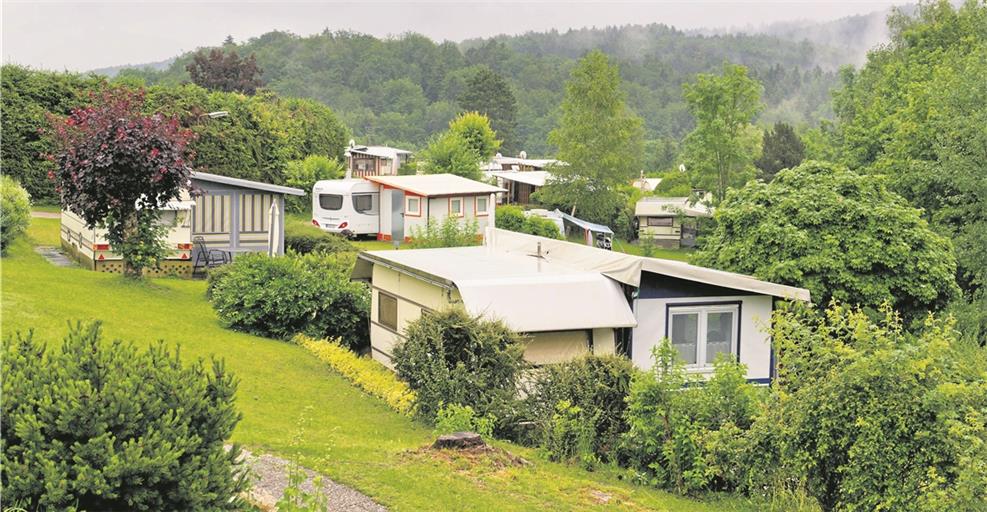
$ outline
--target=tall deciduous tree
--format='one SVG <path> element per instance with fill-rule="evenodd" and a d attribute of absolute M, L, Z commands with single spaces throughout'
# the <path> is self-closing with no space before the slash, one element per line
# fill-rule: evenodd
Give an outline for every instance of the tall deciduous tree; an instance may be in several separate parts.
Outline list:
<path fill-rule="evenodd" d="M 967 309 L 980 315 L 961 315 L 960 331 L 987 344 L 987 236 L 987 180 L 984 175 L 987 152 L 987 3 L 970 1 L 957 8 L 947 1 L 921 3 L 912 16 L 899 12 L 890 18 L 891 43 L 870 53 L 867 64 L 858 72 L 844 71 L 843 86 L 834 99 L 843 158 L 848 165 L 863 172 L 888 176 L 892 187 L 922 209 L 931 222 L 954 239 L 959 267 L 959 280 L 969 303 Z"/>
<path fill-rule="evenodd" d="M 695 254 L 694 262 L 704 266 L 753 275 L 765 280 L 808 288 L 816 305 L 826 307 L 831 299 L 875 309 L 888 302 L 908 321 L 923 318 L 928 312 L 943 309 L 956 294 L 956 263 L 949 240 L 932 230 L 916 209 L 900 196 L 888 190 L 883 181 L 855 173 L 837 165 L 812 161 L 778 173 L 772 183 L 750 181 L 742 188 L 731 192 L 716 211 L 716 228 L 707 235 L 701 250 Z"/>
<path fill-rule="evenodd" d="M 488 67 L 483 66 L 467 79 L 464 89 L 458 99 L 459 106 L 466 111 L 474 111 L 485 115 L 489 118 L 491 127 L 502 141 L 505 149 L 510 150 L 517 150 L 515 133 L 517 125 L 517 102 L 514 94 L 506 79 Z"/>
<path fill-rule="evenodd" d="M 762 154 L 754 163 L 759 170 L 758 177 L 766 181 L 770 181 L 778 171 L 799 165 L 805 157 L 805 146 L 791 125 L 781 122 L 776 122 L 773 128 L 764 132 L 762 146 Z"/>
<path fill-rule="evenodd" d="M 684 95 L 690 111 L 696 119 L 696 128 L 686 137 L 684 150 L 687 168 L 694 177 L 694 183 L 712 190 L 717 201 L 722 201 L 728 188 L 741 185 L 754 174 L 753 163 L 758 154 L 760 135 L 750 123 L 762 108 L 761 96 L 763 88 L 759 82 L 749 77 L 745 66 L 725 64 L 720 75 L 708 74 L 698 74 L 695 82 L 683 85 Z"/>
<path fill-rule="evenodd" d="M 180 127 L 177 119 L 165 117 L 159 114 L 143 115 L 144 92 L 121 89 L 109 90 L 96 98 L 92 106 L 75 110 L 66 118 L 50 117 L 51 131 L 57 150 L 50 157 L 57 166 L 49 175 L 55 181 L 62 205 L 81 217 L 89 227 L 105 226 L 112 250 L 124 258 L 126 275 L 140 278 L 143 268 L 155 265 L 164 254 L 163 229 L 157 222 L 157 210 L 170 201 L 178 198 L 182 189 L 188 186 L 191 170 L 187 146 L 192 136 L 191 131 Z"/>
<path fill-rule="evenodd" d="M 193 55 L 193 61 L 185 67 L 188 72 L 193 83 L 208 89 L 229 92 L 239 92 L 250 95 L 254 94 L 262 84 L 260 77 L 262 73 L 256 62 L 256 58 L 254 54 L 242 59 L 234 48 L 227 51 L 217 48 L 208 51 L 202 50 Z"/>
<path fill-rule="evenodd" d="M 490 160 L 501 145 L 502 141 L 498 139 L 498 135 L 492 128 L 490 121 L 487 116 L 476 112 L 465 112 L 449 123 L 449 132 L 463 139 L 482 161 Z"/>
<path fill-rule="evenodd" d="M 621 203 L 616 187 L 627 183 L 640 173 L 643 153 L 643 121 L 627 107 L 618 69 L 600 50 L 589 52 L 575 67 L 567 84 L 559 125 L 549 135 L 549 142 L 558 147 L 557 158 L 566 163 L 553 167 L 553 177 L 540 192 L 540 201 L 564 206 L 572 212 L 582 211 L 586 218 L 609 223 L 616 207 Z"/>

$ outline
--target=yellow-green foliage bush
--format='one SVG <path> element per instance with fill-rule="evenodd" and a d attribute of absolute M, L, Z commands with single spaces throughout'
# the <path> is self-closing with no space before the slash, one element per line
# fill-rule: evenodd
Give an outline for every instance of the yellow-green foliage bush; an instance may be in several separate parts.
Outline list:
<path fill-rule="evenodd" d="M 322 361 L 328 364 L 337 372 L 366 392 L 385 401 L 391 408 L 403 414 L 412 414 L 415 396 L 412 390 L 392 372 L 378 362 L 370 358 L 362 357 L 345 347 L 337 340 L 319 340 L 302 335 L 294 337 L 294 342 L 308 350 Z"/>

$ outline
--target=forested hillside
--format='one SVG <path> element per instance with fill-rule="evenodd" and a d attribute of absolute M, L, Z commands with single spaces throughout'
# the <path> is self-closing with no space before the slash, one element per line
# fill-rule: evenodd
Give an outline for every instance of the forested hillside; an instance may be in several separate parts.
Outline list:
<path fill-rule="evenodd" d="M 783 120 L 800 126 L 830 116 L 829 91 L 839 81 L 835 69 L 816 66 L 820 62 L 832 62 L 832 50 L 762 35 L 731 35 L 709 36 L 686 33 L 664 25 L 654 25 L 539 33 L 467 41 L 458 45 L 450 42 L 438 43 L 415 33 L 388 40 L 349 32 L 326 32 L 306 37 L 273 31 L 236 46 L 241 55 L 255 53 L 267 88 L 284 95 L 313 98 L 331 106 L 362 142 L 420 148 L 462 108 L 461 96 L 467 80 L 485 66 L 508 80 L 517 102 L 516 133 L 507 134 L 504 152 L 527 151 L 530 156 L 554 154 L 546 135 L 557 124 L 564 83 L 577 59 L 593 48 L 600 48 L 619 65 L 630 108 L 645 120 L 647 147 L 645 167 L 652 170 L 668 167 L 676 143 L 694 127 L 682 97 L 682 84 L 693 79 L 695 73 L 715 71 L 726 61 L 748 66 L 752 76 L 764 82 L 767 107 L 760 119 L 765 122 Z M 133 69 L 120 71 L 120 77 L 141 77 L 150 84 L 188 81 L 186 69 L 192 54 L 180 55 L 167 70 Z"/>

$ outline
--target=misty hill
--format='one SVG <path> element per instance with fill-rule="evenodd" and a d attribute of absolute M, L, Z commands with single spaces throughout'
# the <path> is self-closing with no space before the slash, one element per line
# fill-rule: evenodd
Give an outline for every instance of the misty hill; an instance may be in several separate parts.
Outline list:
<path fill-rule="evenodd" d="M 510 80 L 518 103 L 517 143 L 505 152 L 527 151 L 531 155 L 545 155 L 553 153 L 545 139 L 555 125 L 566 79 L 574 62 L 590 48 L 600 48 L 619 62 L 630 106 L 645 120 L 649 140 L 649 168 L 666 166 L 676 143 L 693 127 L 691 118 L 682 99 L 682 85 L 700 72 L 716 72 L 725 61 L 745 64 L 764 84 L 767 107 L 761 121 L 785 120 L 797 124 L 811 123 L 830 115 L 829 92 L 838 82 L 831 49 L 763 34 L 709 35 L 686 33 L 664 25 L 646 25 L 545 32 L 465 41 L 461 44 L 436 42 L 414 33 L 386 39 L 350 32 L 325 32 L 305 37 L 283 32 L 271 32 L 235 46 L 241 54 L 255 53 L 267 87 L 281 94 L 313 98 L 332 106 L 361 142 L 420 148 L 459 111 L 458 99 L 466 79 L 480 66 L 487 66 Z M 176 83 L 189 80 L 185 68 L 192 54 L 179 55 L 167 69 L 123 69 L 119 75 L 157 83 Z"/>
<path fill-rule="evenodd" d="M 112 78 L 116 76 L 122 69 L 142 68 L 157 71 L 163 71 L 169 68 L 176 58 L 174 57 L 160 61 L 141 64 L 128 64 L 95 69 L 90 71 L 92 73 Z"/>

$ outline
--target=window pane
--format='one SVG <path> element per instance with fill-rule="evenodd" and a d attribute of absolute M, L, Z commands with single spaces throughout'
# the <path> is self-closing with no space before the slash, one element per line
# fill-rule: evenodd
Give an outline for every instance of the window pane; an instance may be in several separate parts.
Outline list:
<path fill-rule="evenodd" d="M 687 314 L 675 314 L 671 315 L 672 322 L 671 337 L 671 341 L 674 347 L 678 350 L 680 358 L 687 364 L 697 364 L 698 328 L 699 313 L 689 313 Z"/>
<path fill-rule="evenodd" d="M 371 212 L 373 208 L 373 196 L 369 194 L 363 194 L 359 195 L 353 195 L 353 205 L 356 212 L 360 213 Z"/>
<path fill-rule="evenodd" d="M 460 199 L 455 199 L 451 201 L 451 207 L 452 213 L 456 214 L 460 214 L 462 211 L 462 200 Z"/>
<path fill-rule="evenodd" d="M 647 225 L 656 227 L 671 226 L 673 225 L 673 218 L 669 217 L 649 217 L 647 220 Z"/>
<path fill-rule="evenodd" d="M 715 361 L 716 357 L 719 353 L 725 353 L 729 354 L 731 351 L 731 343 L 734 338 L 734 331 L 735 325 L 733 312 L 711 312 L 707 314 L 706 357 L 706 363 L 711 363 Z"/>
<path fill-rule="evenodd" d="M 420 211 L 420 203 L 418 198 L 409 198 L 407 205 L 407 212 L 405 213 L 418 214 Z"/>
<path fill-rule="evenodd" d="M 378 293 L 379 300 L 378 309 L 378 322 L 387 327 L 396 330 L 397 328 L 397 301 L 395 297 L 382 293 Z"/>
<path fill-rule="evenodd" d="M 485 213 L 487 210 L 487 198 L 483 197 L 477 197 L 476 200 L 477 213 Z"/>
<path fill-rule="evenodd" d="M 340 210 L 342 206 L 343 200 L 343 195 L 327 194 L 321 194 L 319 197 L 319 204 L 322 209 L 331 210 Z"/>

